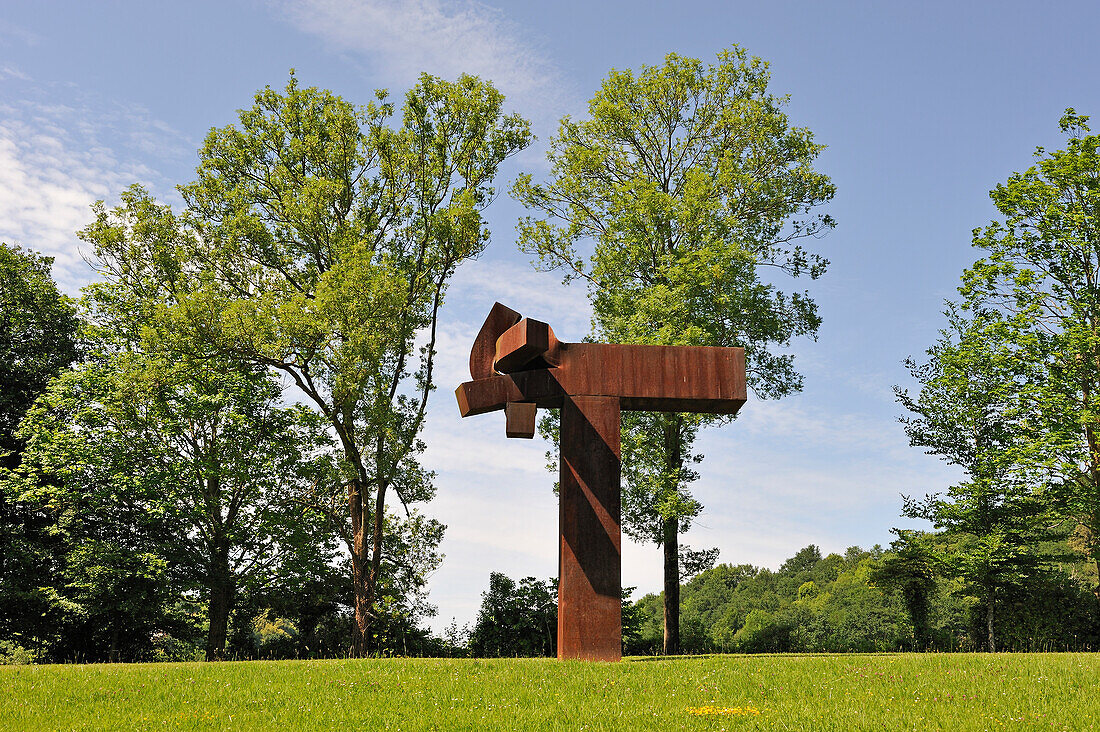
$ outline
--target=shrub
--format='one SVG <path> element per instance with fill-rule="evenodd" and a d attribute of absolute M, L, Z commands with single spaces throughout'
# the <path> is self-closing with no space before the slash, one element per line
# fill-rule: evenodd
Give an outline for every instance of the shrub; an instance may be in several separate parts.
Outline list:
<path fill-rule="evenodd" d="M 39 660 L 39 653 L 33 650 L 25 648 L 13 641 L 4 640 L 0 640 L 0 665 L 28 665 L 37 663 Z"/>
<path fill-rule="evenodd" d="M 294 623 L 288 619 L 276 616 L 269 610 L 265 610 L 253 620 L 253 640 L 261 658 L 293 658 L 295 655 L 298 630 Z"/>

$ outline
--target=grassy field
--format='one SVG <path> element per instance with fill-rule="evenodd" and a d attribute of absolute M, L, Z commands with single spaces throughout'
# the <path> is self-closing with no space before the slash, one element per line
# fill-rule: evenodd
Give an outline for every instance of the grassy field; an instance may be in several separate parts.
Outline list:
<path fill-rule="evenodd" d="M 903 730 L 1100 729 L 1100 656 L 1092 654 L 906 655 L 718 656 L 665 659 L 629 659 L 619 664 L 591 664 L 538 659 L 476 660 L 409 659 L 0 667 L 0 728 L 21 730 L 212 729 L 318 730 L 544 729 L 627 730 Z"/>

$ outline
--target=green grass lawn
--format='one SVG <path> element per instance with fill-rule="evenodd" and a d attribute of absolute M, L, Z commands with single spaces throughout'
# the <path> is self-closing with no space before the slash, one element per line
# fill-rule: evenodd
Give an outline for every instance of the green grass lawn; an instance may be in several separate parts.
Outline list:
<path fill-rule="evenodd" d="M 900 730 L 1100 729 L 1100 656 L 1094 654 L 900 655 L 777 655 L 628 659 L 619 664 L 595 664 L 537 659 L 476 660 L 412 659 L 0 667 L 0 728 L 24 730 L 194 729 L 335 730 L 523 729 Z"/>

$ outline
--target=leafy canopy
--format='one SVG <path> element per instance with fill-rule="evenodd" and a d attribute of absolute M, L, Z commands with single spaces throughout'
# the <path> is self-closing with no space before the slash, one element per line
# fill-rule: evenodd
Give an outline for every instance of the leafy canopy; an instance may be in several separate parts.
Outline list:
<path fill-rule="evenodd" d="M 1100 412 L 1100 136 L 1089 134 L 1088 118 L 1068 108 L 1059 123 L 1068 138 L 1065 148 L 1051 152 L 1037 148 L 1035 164 L 996 187 L 989 195 L 1003 218 L 974 231 L 973 243 L 987 254 L 964 272 L 961 290 L 965 307 L 976 313 L 996 313 L 996 329 L 987 329 L 982 347 L 1010 349 L 1012 357 L 1030 365 L 1030 373 L 1024 378 L 1002 379 L 998 388 L 1012 393 L 1018 402 L 1012 459 L 1046 485 L 1056 511 L 1080 525 L 1085 552 L 1100 565 L 1100 451 L 1096 417 Z"/>
<path fill-rule="evenodd" d="M 548 150 L 551 172 L 549 183 L 534 183 L 530 175 L 519 178 L 512 195 L 545 217 L 526 217 L 519 222 L 519 246 L 537 257 L 539 265 L 586 281 L 592 290 L 595 335 L 618 342 L 731 346 L 745 346 L 752 387 L 764 396 L 780 396 L 798 389 L 800 382 L 790 356 L 771 352 L 769 345 L 787 345 L 792 337 L 814 334 L 820 322 L 815 305 L 805 293 L 785 294 L 760 275 L 762 268 L 815 278 L 825 271 L 827 260 L 801 246 L 800 240 L 820 234 L 834 225 L 832 218 L 811 211 L 832 197 L 835 187 L 811 166 L 821 148 L 808 129 L 791 126 L 782 109 L 787 99 L 769 94 L 767 64 L 734 46 L 719 53 L 714 65 L 670 53 L 661 66 L 643 66 L 640 72 L 613 70 L 589 103 L 587 120 L 564 119 Z M 591 241 L 592 253 L 584 258 L 578 245 Z"/>
<path fill-rule="evenodd" d="M 502 113 L 503 97 L 490 83 L 465 75 L 452 83 L 424 74 L 406 95 L 397 128 L 390 123 L 398 111 L 383 89 L 368 106 L 358 108 L 327 90 L 301 87 L 292 73 L 284 92 L 265 87 L 234 124 L 210 131 L 200 152 L 197 180 L 180 188 L 187 205 L 178 216 L 135 187 L 112 212 L 99 205 L 96 222 L 85 231 L 117 282 L 152 306 L 153 324 L 142 336 L 194 359 L 222 359 L 277 370 L 288 376 L 332 428 L 340 449 L 340 474 L 319 483 L 311 502 L 324 510 L 351 555 L 357 619 L 356 654 L 367 652 L 369 619 L 381 617 L 379 594 L 404 571 L 420 585 L 439 557 L 435 551 L 443 526 L 417 515 L 411 505 L 433 497 L 432 477 L 416 460 L 424 448 L 420 435 L 432 382 L 438 315 L 451 277 L 459 263 L 480 253 L 489 238 L 480 213 L 494 198 L 493 178 L 504 159 L 526 146 L 531 138 L 526 119 Z M 406 511 L 403 519 L 388 511 L 386 499 L 395 495 Z M 167 306 L 145 296 L 160 289 L 171 293 Z"/>
<path fill-rule="evenodd" d="M 34 400 L 45 388 L 49 380 L 76 359 L 78 321 L 73 303 L 59 292 L 50 274 L 52 259 L 0 242 L 0 451 L 17 449 L 13 435 L 19 422 Z"/>

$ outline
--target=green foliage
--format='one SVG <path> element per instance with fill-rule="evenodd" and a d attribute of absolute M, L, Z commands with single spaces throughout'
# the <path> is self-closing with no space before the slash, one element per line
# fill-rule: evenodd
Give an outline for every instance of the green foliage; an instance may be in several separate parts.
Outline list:
<path fill-rule="evenodd" d="M 294 642 L 298 634 L 298 629 L 291 620 L 273 615 L 270 610 L 266 610 L 253 620 L 253 640 L 261 658 L 285 658 L 291 655 L 294 647 Z"/>
<path fill-rule="evenodd" d="M 997 612 L 1009 612 L 1010 642 L 1017 647 L 1025 641 L 1015 630 L 1026 624 L 1018 599 L 1042 588 L 1043 595 L 1059 595 L 1066 586 L 1053 566 L 1068 559 L 1065 548 L 1075 548 L 1100 568 L 1100 548 L 1095 539 L 1100 528 L 1100 447 L 1094 435 L 1100 383 L 1100 299 L 1097 287 L 1100 196 L 1100 137 L 1087 134 L 1087 118 L 1069 109 L 1060 123 L 1068 137 L 1066 149 L 1050 153 L 1038 148 L 1035 165 L 998 186 L 989 194 L 1003 218 L 973 232 L 973 243 L 987 254 L 963 273 L 960 305 L 948 303 L 948 325 L 922 365 L 906 361 L 922 390 L 916 398 L 899 389 L 898 400 L 916 416 L 904 420 L 911 442 L 963 468 L 967 479 L 940 495 L 906 502 L 905 515 L 928 519 L 947 532 L 939 558 L 946 574 L 962 579 L 962 591 L 976 600 L 984 628 L 984 645 L 995 649 Z M 1041 623 L 1030 638 L 1052 638 Z M 1057 540 L 1072 532 L 1069 544 Z"/>
<path fill-rule="evenodd" d="M 932 643 L 931 612 L 932 596 L 936 588 L 936 559 L 931 549 L 917 532 L 894 529 L 899 539 L 891 544 L 892 552 L 884 556 L 881 566 L 872 571 L 871 582 L 877 586 L 898 592 L 905 605 L 914 632 L 915 650 L 927 650 Z"/>
<path fill-rule="evenodd" d="M 119 306 L 131 293 L 99 285 L 89 292 L 89 308 L 99 321 L 89 329 L 86 361 L 55 379 L 22 423 L 19 435 L 27 444 L 18 477 L 19 499 L 37 510 L 59 542 L 56 571 L 39 575 L 39 586 L 57 594 L 47 604 L 70 619 L 65 644 L 92 656 L 107 649 L 108 657 L 137 658 L 155 630 L 163 630 L 172 600 L 178 593 L 199 592 L 205 599 L 210 626 L 208 654 L 220 658 L 224 648 L 224 625 L 240 591 L 265 584 L 286 557 L 297 554 L 315 568 L 332 556 L 316 516 L 291 499 L 316 479 L 314 456 L 327 442 L 312 414 L 301 408 L 277 408 L 280 390 L 265 374 L 232 369 L 232 364 L 181 360 L 144 350 L 142 343 L 125 336 L 134 311 Z"/>
<path fill-rule="evenodd" d="M 1013 383 L 1001 377 L 999 388 L 1015 390 L 1020 405 L 1015 412 L 1016 441 L 1007 457 L 1023 472 L 1033 477 L 1033 484 L 1044 488 L 1049 506 L 1082 530 L 1078 533 L 1083 554 L 1100 564 L 1100 447 L 1095 433 L 1100 383 L 1100 290 L 1097 286 L 1100 251 L 1095 244 L 1100 236 L 1100 136 L 1089 135 L 1088 118 L 1068 108 L 1059 125 L 1068 138 L 1065 149 L 1049 152 L 1036 149 L 1036 164 L 999 185 L 989 194 L 1003 218 L 974 231 L 973 245 L 985 250 L 985 256 L 964 272 L 961 290 L 966 308 L 977 313 L 996 312 L 998 329 L 986 333 L 982 347 L 1010 351 L 1028 366 L 1028 372 Z"/>
<path fill-rule="evenodd" d="M 985 610 L 986 647 L 995 650 L 995 609 L 998 594 L 1010 586 L 1023 586 L 1033 580 L 1041 568 L 1040 543 L 1053 537 L 1050 527 L 1057 524 L 1033 466 L 1018 459 L 1025 451 L 1031 413 L 1028 386 L 1036 377 L 1036 361 L 1005 337 L 1005 321 L 994 311 L 984 311 L 967 320 L 957 308 L 948 307 L 949 328 L 928 352 L 930 360 L 921 366 L 908 359 L 909 370 L 921 384 L 921 393 L 915 398 L 898 388 L 898 400 L 915 416 L 903 419 L 911 443 L 963 468 L 967 479 L 939 494 L 919 500 L 905 498 L 904 515 L 929 520 L 938 529 L 958 535 L 959 540 L 951 542 L 949 552 L 936 555 L 949 575 L 960 577 Z"/>
<path fill-rule="evenodd" d="M 50 274 L 52 259 L 0 242 L 0 461 L 0 465 L 10 467 L 16 464 L 1 453 L 20 449 L 14 435 L 19 422 L 34 400 L 45 388 L 50 379 L 75 360 L 78 354 L 76 341 L 78 321 L 73 303 L 59 292 Z"/>
<path fill-rule="evenodd" d="M 787 100 L 769 94 L 767 64 L 735 46 L 721 52 L 712 66 L 670 53 L 663 65 L 611 72 L 589 104 L 589 118 L 579 122 L 567 117 L 550 144 L 551 179 L 542 185 L 522 176 L 512 191 L 520 201 L 546 217 L 521 219 L 519 245 L 536 256 L 542 266 L 585 280 L 592 289 L 596 335 L 618 342 L 745 346 L 753 387 L 761 394 L 777 397 L 797 389 L 801 382 L 789 357 L 771 352 L 772 344 L 783 346 L 794 336 L 814 334 L 820 321 L 813 302 L 805 293 L 785 294 L 761 278 L 761 268 L 817 278 L 828 262 L 797 242 L 833 227 L 831 217 L 812 214 L 813 208 L 831 199 L 834 189 L 828 178 L 811 166 L 821 149 L 808 129 L 792 127 L 782 109 Z M 587 264 L 576 247 L 583 240 L 596 246 Z"/>
<path fill-rule="evenodd" d="M 1090 588 L 1068 577 L 1064 572 L 1054 570 L 1038 574 L 1025 585 L 1008 587 L 998 599 L 995 615 L 1000 618 L 997 643 L 1002 647 L 1017 651 L 1039 651 L 1089 649 L 1100 647 L 1100 618 L 1095 597 Z M 975 612 L 971 617 L 971 633 L 973 638 L 982 638 L 985 628 Z"/>
<path fill-rule="evenodd" d="M 10 486 L 10 470 L 18 465 L 24 445 L 16 433 L 19 422 L 53 377 L 70 364 L 78 355 L 77 341 L 78 321 L 73 303 L 59 292 L 50 274 L 52 259 L 0 243 L 0 638 L 39 637 L 48 632 L 48 601 L 34 589 L 39 585 L 43 566 L 49 566 L 55 539 L 49 535 L 49 521 L 35 507 L 20 499 L 21 492 Z M 28 641 L 32 654 L 37 653 L 35 641 Z"/>
<path fill-rule="evenodd" d="M 873 581 L 890 557 L 877 547 L 868 553 L 854 546 L 843 556 L 832 554 L 824 558 L 813 544 L 801 550 L 776 572 L 747 565 L 733 566 L 721 564 L 696 576 L 682 588 L 682 640 L 684 652 L 850 652 L 896 650 L 913 646 L 913 629 L 904 611 L 901 598 L 885 591 Z M 638 643 L 629 649 L 634 653 L 653 653 L 661 646 L 660 598 L 650 594 L 636 603 L 636 608 L 645 618 Z"/>
<path fill-rule="evenodd" d="M 476 657 L 507 657 L 556 656 L 557 626 L 557 583 L 553 580 L 543 582 L 531 577 L 523 578 L 517 583 L 501 573 L 493 572 L 490 577 L 489 589 L 482 594 L 482 602 L 477 619 L 469 637 L 469 650 Z"/>
<path fill-rule="evenodd" d="M 39 659 L 39 654 L 32 650 L 29 650 L 10 640 L 0 640 L 0 665 L 28 665 L 36 663 Z"/>
<path fill-rule="evenodd" d="M 144 660 L 161 663 L 166 662 L 177 662 L 202 661 L 205 657 L 204 643 L 198 640 L 201 635 L 201 629 L 197 629 L 192 635 L 196 640 L 192 642 L 178 637 L 164 630 L 155 631 L 149 639 L 149 644 Z"/>

